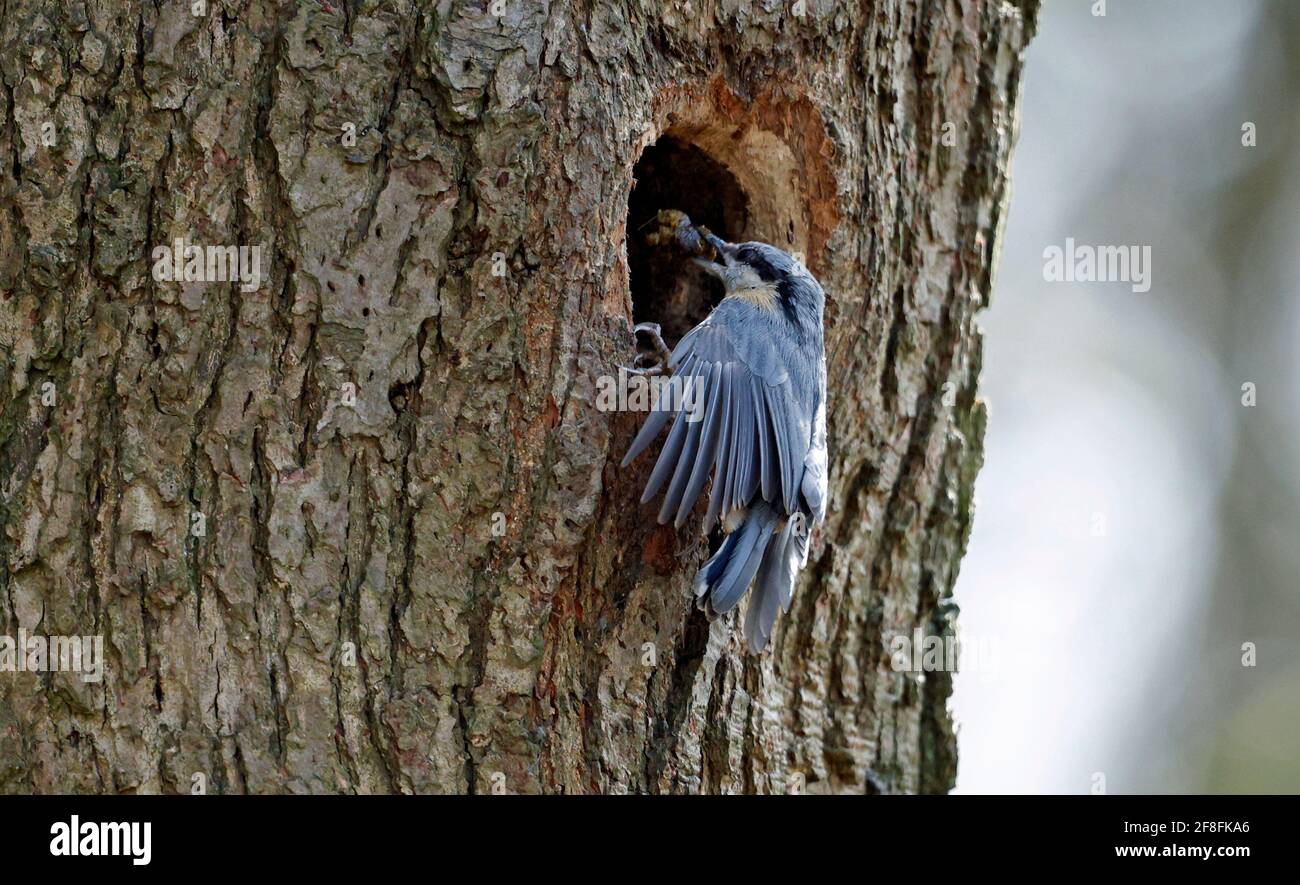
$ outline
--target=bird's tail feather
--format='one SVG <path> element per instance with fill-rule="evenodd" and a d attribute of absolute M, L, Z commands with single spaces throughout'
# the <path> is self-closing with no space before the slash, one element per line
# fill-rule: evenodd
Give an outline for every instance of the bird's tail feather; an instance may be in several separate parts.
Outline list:
<path fill-rule="evenodd" d="M 767 503 L 759 503 L 750 508 L 742 525 L 728 536 L 713 556 L 702 567 L 695 578 L 694 587 L 696 595 L 712 616 L 728 613 L 740 601 L 761 567 L 770 559 L 779 519 L 775 511 Z M 772 621 L 767 621 L 769 635 Z M 747 623 L 746 635 L 751 636 Z M 787 533 L 783 531 L 780 536 L 782 540 Z M 751 600 L 751 611 L 755 603 Z"/>
<path fill-rule="evenodd" d="M 809 538 L 806 520 L 799 514 L 789 520 L 768 549 L 756 577 L 755 589 L 749 601 L 743 630 L 751 651 L 755 653 L 762 651 L 771 637 L 778 612 L 788 610 L 799 571 L 806 562 Z"/>

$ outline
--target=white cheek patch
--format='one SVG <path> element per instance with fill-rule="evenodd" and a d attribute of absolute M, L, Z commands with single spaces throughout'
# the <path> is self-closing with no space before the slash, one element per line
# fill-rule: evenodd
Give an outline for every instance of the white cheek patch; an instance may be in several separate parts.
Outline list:
<path fill-rule="evenodd" d="M 737 264 L 727 268 L 727 286 L 729 290 L 762 288 L 767 285 L 758 275 L 753 268 L 745 264 Z"/>

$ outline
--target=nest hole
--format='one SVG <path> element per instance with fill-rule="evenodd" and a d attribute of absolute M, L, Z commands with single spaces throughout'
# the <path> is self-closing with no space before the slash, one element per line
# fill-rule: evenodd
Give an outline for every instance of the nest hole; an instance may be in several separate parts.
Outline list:
<path fill-rule="evenodd" d="M 722 284 L 672 248 L 649 246 L 644 242 L 660 209 L 679 209 L 727 241 L 740 240 L 749 226 L 749 200 L 739 181 L 726 167 L 697 146 L 669 135 L 645 148 L 633 171 L 634 185 L 628 197 L 627 251 L 634 322 L 659 322 L 669 347 L 705 318 L 723 296 Z"/>

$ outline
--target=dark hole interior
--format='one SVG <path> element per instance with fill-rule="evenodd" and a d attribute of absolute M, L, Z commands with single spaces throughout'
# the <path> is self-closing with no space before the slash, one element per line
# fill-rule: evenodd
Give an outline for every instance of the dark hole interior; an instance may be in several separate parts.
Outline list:
<path fill-rule="evenodd" d="M 721 284 L 672 248 L 648 246 L 643 238 L 654 228 L 649 223 L 660 209 L 677 209 L 686 212 L 695 223 L 707 225 L 715 234 L 729 241 L 742 237 L 748 225 L 748 198 L 735 178 L 726 168 L 696 146 L 667 135 L 645 149 L 634 169 L 635 183 L 628 200 L 627 249 L 634 322 L 659 322 L 668 345 L 673 348 L 680 337 L 704 319 L 722 297 Z"/>

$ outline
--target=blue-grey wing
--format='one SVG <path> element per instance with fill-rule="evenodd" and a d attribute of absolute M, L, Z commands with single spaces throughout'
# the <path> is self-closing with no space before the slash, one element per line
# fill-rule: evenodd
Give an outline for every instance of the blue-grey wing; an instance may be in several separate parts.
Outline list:
<path fill-rule="evenodd" d="M 648 447 L 671 421 L 671 428 L 641 499 L 645 503 L 667 485 L 658 522 L 673 520 L 679 527 L 693 508 L 712 472 L 713 484 L 703 530 L 707 531 L 734 510 L 746 508 L 757 495 L 788 515 L 797 508 L 819 398 L 817 366 L 802 364 L 806 357 L 793 342 L 783 340 L 780 319 L 739 299 L 728 298 L 702 323 L 681 339 L 670 359 L 674 383 L 682 385 L 681 409 L 653 411 L 623 459 L 624 466 Z"/>

